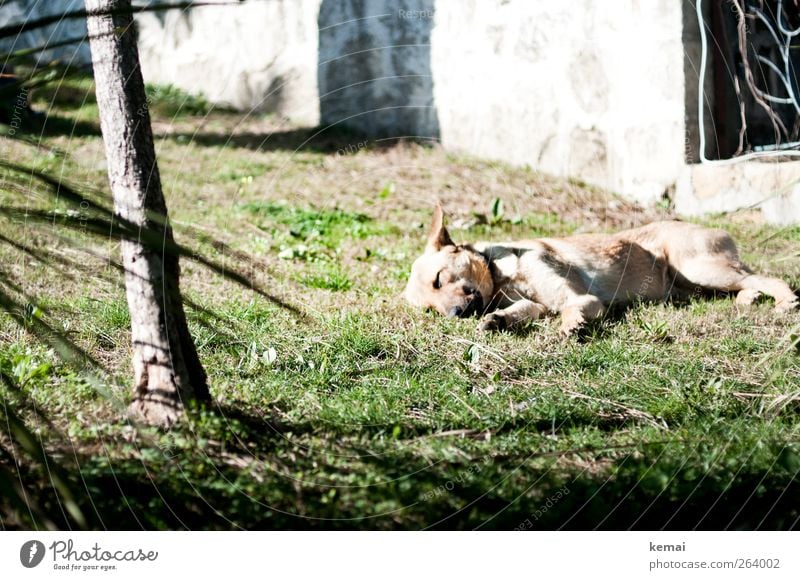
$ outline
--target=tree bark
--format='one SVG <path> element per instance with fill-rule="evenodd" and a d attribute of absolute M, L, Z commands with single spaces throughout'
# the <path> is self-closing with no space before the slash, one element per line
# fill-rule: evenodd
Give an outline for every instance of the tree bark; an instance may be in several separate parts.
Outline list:
<path fill-rule="evenodd" d="M 144 230 L 157 234 L 165 244 L 159 249 L 138 240 L 124 239 L 121 244 L 127 300 L 131 318 L 134 379 L 134 398 L 130 410 L 134 416 L 152 424 L 169 425 L 176 420 L 189 399 L 207 399 L 209 395 L 205 373 L 188 329 L 179 287 L 179 258 L 171 248 L 173 239 L 156 159 L 146 95 L 140 67 L 130 0 L 86 0 L 87 20 L 99 112 L 115 214 Z"/>

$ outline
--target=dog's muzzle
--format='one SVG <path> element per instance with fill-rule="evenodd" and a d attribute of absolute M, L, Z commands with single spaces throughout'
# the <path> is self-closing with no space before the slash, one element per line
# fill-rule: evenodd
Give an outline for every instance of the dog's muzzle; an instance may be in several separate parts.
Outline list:
<path fill-rule="evenodd" d="M 476 291 L 473 295 L 469 303 L 465 306 L 455 306 L 448 311 L 448 316 L 453 317 L 467 318 L 476 314 L 483 308 L 483 301 L 480 292 Z"/>

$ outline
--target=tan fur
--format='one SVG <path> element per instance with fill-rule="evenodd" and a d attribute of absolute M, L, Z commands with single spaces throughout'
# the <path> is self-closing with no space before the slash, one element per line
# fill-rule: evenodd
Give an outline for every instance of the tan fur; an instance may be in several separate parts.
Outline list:
<path fill-rule="evenodd" d="M 749 306 L 761 293 L 774 297 L 777 310 L 784 311 L 798 307 L 797 297 L 784 281 L 754 274 L 740 261 L 734 241 L 726 232 L 679 221 L 663 221 L 613 234 L 578 235 L 564 238 L 544 238 L 520 242 L 455 245 L 445 228 L 442 208 L 436 205 L 425 253 L 414 262 L 405 292 L 406 299 L 414 306 L 431 309 L 448 316 L 484 315 L 479 327 L 483 330 L 500 330 L 552 313 L 561 313 L 561 332 L 569 335 L 590 320 L 601 316 L 610 304 L 627 304 L 636 300 L 659 301 L 671 298 L 686 298 L 704 291 L 738 292 L 736 304 Z"/>

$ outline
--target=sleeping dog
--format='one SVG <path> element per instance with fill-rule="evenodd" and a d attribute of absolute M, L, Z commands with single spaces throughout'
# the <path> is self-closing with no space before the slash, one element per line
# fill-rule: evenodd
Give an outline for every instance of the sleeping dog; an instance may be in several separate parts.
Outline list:
<path fill-rule="evenodd" d="M 627 304 L 638 300 L 663 301 L 672 298 L 684 299 L 701 291 L 736 292 L 736 304 L 749 305 L 762 294 L 774 297 L 776 310 L 787 311 L 797 308 L 798 300 L 791 288 L 782 280 L 755 274 L 740 261 L 734 241 L 727 232 L 678 221 L 662 221 L 612 234 L 590 234 L 505 243 L 454 244 L 446 229 L 441 205 L 436 205 L 425 252 L 413 264 L 405 295 L 410 304 L 453 317 L 483 316 L 478 329 L 486 331 L 504 330 L 552 313 L 561 315 L 561 332 L 566 336 L 580 329 L 587 321 L 600 317 L 611 304 Z"/>

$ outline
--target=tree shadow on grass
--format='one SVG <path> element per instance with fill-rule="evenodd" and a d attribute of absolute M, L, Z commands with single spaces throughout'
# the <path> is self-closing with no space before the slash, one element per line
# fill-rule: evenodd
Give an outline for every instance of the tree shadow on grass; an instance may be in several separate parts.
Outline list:
<path fill-rule="evenodd" d="M 101 137 L 101 131 L 99 123 L 74 119 L 70 117 L 61 116 L 51 112 L 49 113 L 38 113 L 25 118 L 19 128 L 19 135 L 28 137 L 29 139 L 37 138 L 67 136 L 72 137 Z"/>
<path fill-rule="evenodd" d="M 519 495 L 504 490 L 503 478 L 509 471 L 498 472 L 496 476 L 463 484 L 456 470 L 426 469 L 427 464 L 399 463 L 393 460 L 372 460 L 373 476 L 385 482 L 368 487 L 365 493 L 353 488 L 336 490 L 341 499 L 331 499 L 333 486 L 311 486 L 287 476 L 273 476 L 261 481 L 247 477 L 242 468 L 216 464 L 210 459 L 190 464 L 194 472 L 177 465 L 150 471 L 142 461 L 128 460 L 114 463 L 113 470 L 82 469 L 85 486 L 101 514 L 102 527 L 113 529 L 376 529 L 503 530 L 526 529 L 551 530 L 650 530 L 793 529 L 800 514 L 797 498 L 800 484 L 781 478 L 753 474 L 737 478 L 726 489 L 708 485 L 694 489 L 692 482 L 682 481 L 664 492 L 644 486 L 636 477 L 624 476 L 607 479 L 591 475 L 565 483 L 563 476 L 531 472 Z M 382 513 L 369 508 L 383 502 L 390 507 Z M 344 478 L 349 474 L 343 469 L 339 475 Z"/>
<path fill-rule="evenodd" d="M 533 510 L 517 510 L 522 516 L 528 511 L 532 527 L 540 529 L 605 530 L 668 530 L 774 529 L 783 530 L 792 529 L 800 515 L 800 503 L 797 498 L 800 485 L 785 474 L 740 471 L 706 478 L 680 465 L 655 464 L 645 459 L 631 458 L 625 468 L 608 477 L 583 477 L 566 484 L 569 494 L 553 505 L 540 501 L 531 506 Z"/>
<path fill-rule="evenodd" d="M 445 530 L 485 529 L 493 530 L 538 529 L 605 530 L 768 529 L 783 530 L 794 529 L 800 516 L 800 484 L 785 470 L 756 471 L 748 472 L 747 468 L 704 478 L 678 462 L 656 462 L 631 450 L 631 454 L 616 463 L 620 469 L 604 474 L 594 474 L 583 471 L 574 479 L 568 471 L 556 467 L 532 468 L 513 459 L 492 459 L 476 469 L 469 465 L 447 470 L 428 469 L 418 461 L 421 471 L 414 473 L 405 487 L 412 490 L 405 498 L 408 522 L 425 522 L 425 528 Z M 398 475 L 412 472 L 413 466 L 369 459 L 378 463 L 381 471 Z M 510 492 L 508 483 L 516 477 L 517 481 Z"/>
<path fill-rule="evenodd" d="M 778 460 L 769 470 L 747 465 L 719 466 L 701 473 L 688 466 L 678 446 L 666 457 L 657 446 L 632 445 L 618 452 L 612 464 L 597 470 L 578 469 L 569 461 L 603 457 L 601 448 L 488 457 L 472 449 L 472 456 L 433 461 L 411 445 L 377 445 L 360 438 L 344 439 L 308 423 L 281 424 L 266 414 L 224 406 L 210 413 L 222 423 L 196 432 L 189 429 L 174 433 L 175 442 L 182 436 L 197 437 L 190 446 L 159 446 L 160 439 L 138 438 L 137 453 L 73 456 L 65 466 L 87 492 L 81 500 L 85 511 L 96 513 L 90 527 L 113 529 L 417 529 L 578 530 L 793 529 L 800 516 L 800 482 L 795 481 L 791 462 Z M 45 502 L 51 514 L 58 514 L 57 503 Z M 340 442 L 332 450 L 329 441 Z"/>

